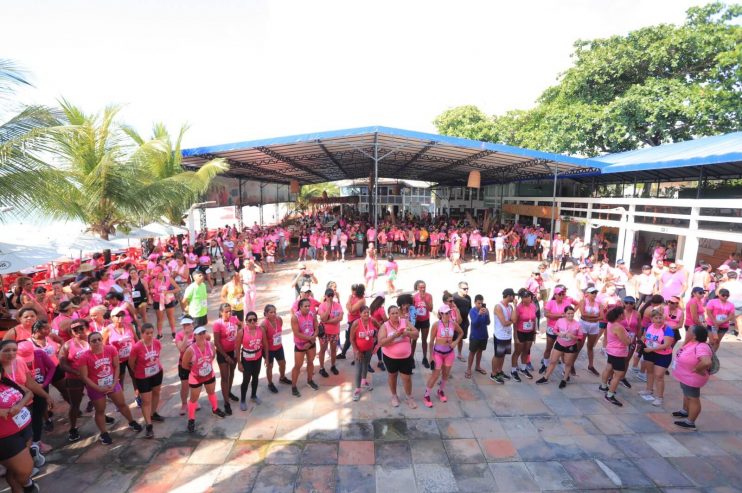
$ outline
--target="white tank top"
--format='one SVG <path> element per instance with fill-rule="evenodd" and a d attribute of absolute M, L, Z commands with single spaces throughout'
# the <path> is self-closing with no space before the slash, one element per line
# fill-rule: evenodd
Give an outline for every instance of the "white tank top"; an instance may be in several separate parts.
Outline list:
<path fill-rule="evenodd" d="M 494 335 L 497 339 L 504 340 L 510 340 L 512 337 L 512 325 L 507 326 L 503 326 L 498 317 L 494 314 Z M 512 308 L 509 304 L 505 305 L 501 302 L 497 304 L 501 307 L 504 316 L 507 321 L 512 320 Z"/>

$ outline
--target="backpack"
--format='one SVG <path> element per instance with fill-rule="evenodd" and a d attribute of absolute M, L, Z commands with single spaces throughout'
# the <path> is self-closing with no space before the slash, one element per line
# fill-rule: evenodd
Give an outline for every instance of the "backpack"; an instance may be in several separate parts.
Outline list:
<path fill-rule="evenodd" d="M 712 348 L 712 363 L 708 370 L 709 375 L 713 375 L 719 372 L 720 368 L 721 368 L 720 361 L 716 354 Z M 697 349 L 696 347 L 696 351 L 697 353 Z"/>

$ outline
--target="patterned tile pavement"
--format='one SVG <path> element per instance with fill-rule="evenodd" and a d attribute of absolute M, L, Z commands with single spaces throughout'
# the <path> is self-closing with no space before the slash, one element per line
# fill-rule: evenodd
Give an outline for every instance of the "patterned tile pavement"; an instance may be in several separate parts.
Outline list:
<path fill-rule="evenodd" d="M 696 433 L 675 428 L 670 415 L 682 402 L 679 387 L 669 378 L 663 407 L 652 407 L 632 390 L 620 389 L 621 409 L 606 403 L 597 389 L 598 380 L 585 370 L 586 361 L 578 360 L 578 376 L 562 391 L 554 384 L 538 387 L 531 381 L 496 385 L 481 374 L 465 380 L 463 363 L 456 361 L 447 404 L 436 401 L 432 410 L 422 406 L 421 394 L 428 372 L 419 365 L 412 382 L 419 408 L 391 407 L 385 372 L 373 373 L 374 392 L 366 392 L 358 403 L 351 400 L 353 368 L 348 360 L 338 362 L 340 376 L 314 377 L 320 388 L 316 393 L 301 383 L 302 399 L 293 398 L 285 385 L 276 396 L 267 392 L 263 375 L 259 392 L 264 403 L 222 420 L 208 414 L 208 401 L 202 396 L 196 434 L 187 434 L 185 418 L 178 416 L 179 401 L 174 349 L 166 343 L 166 373 L 161 410 L 167 421 L 155 427 L 156 440 L 147 440 L 128 431 L 121 417 L 111 408 L 109 414 L 118 418 L 112 430 L 113 446 L 99 445 L 92 418 L 82 418 L 82 442 L 66 444 L 65 405 L 58 405 L 55 431 L 44 439 L 55 447 L 37 479 L 43 491 L 112 492 L 366 492 L 409 491 L 432 492 L 515 492 L 572 490 L 683 491 L 732 492 L 742 489 L 742 406 L 742 344 L 728 336 L 721 353 L 722 369 L 703 390 L 703 410 Z M 410 289 L 415 278 L 425 279 L 437 305 L 444 288 L 453 290 L 460 279 L 469 281 L 471 295 L 482 293 L 492 307 L 505 287 L 519 287 L 532 268 L 530 261 L 499 265 L 467 264 L 467 274 L 452 274 L 446 261 L 402 260 L 398 286 Z M 258 306 L 272 301 L 285 311 L 291 299 L 290 278 L 294 262 L 278 272 L 261 277 Z M 315 265 L 321 286 L 331 279 L 338 282 L 344 300 L 351 284 L 359 280 L 362 270 L 359 260 L 341 264 Z M 535 360 L 544 347 L 540 337 L 532 353 Z M 211 299 L 211 318 L 215 313 L 218 296 Z M 484 357 L 488 367 L 492 354 L 491 343 Z"/>

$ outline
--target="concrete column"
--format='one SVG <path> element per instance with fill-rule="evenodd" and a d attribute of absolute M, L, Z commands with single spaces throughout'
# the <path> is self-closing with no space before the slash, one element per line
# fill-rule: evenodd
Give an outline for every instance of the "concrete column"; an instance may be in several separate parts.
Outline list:
<path fill-rule="evenodd" d="M 536 226 L 538 225 L 538 218 L 539 217 L 535 216 L 533 218 L 533 225 Z"/>
<path fill-rule="evenodd" d="M 591 222 L 592 214 L 592 203 L 588 203 L 587 206 L 586 221 L 584 233 L 583 241 L 586 245 L 590 245 L 592 232 Z"/>
<path fill-rule="evenodd" d="M 634 238 L 635 237 L 634 224 L 634 213 L 636 209 L 634 204 L 631 204 L 625 218 L 626 231 L 625 233 L 623 250 L 618 250 L 617 255 L 621 253 L 623 259 L 630 268 L 631 264 Z"/>
<path fill-rule="evenodd" d="M 518 201 L 517 199 L 515 203 L 516 205 L 516 212 L 514 220 L 514 224 L 515 222 L 517 224 L 519 220 L 519 215 L 517 212 L 517 207 L 520 203 L 519 199 Z"/>
<path fill-rule="evenodd" d="M 624 214 L 620 222 L 619 233 L 617 242 L 616 247 L 616 259 L 614 259 L 614 262 L 619 259 L 620 259 L 623 254 L 624 250 L 626 235 L 626 215 Z"/>

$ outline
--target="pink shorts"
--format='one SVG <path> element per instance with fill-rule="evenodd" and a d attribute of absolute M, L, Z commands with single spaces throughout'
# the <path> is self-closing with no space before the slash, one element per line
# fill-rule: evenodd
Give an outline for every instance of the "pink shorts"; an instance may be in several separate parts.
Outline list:
<path fill-rule="evenodd" d="M 93 401 L 107 397 L 106 394 L 101 393 L 86 385 L 86 391 L 89 398 L 92 402 Z M 122 387 L 117 382 L 113 389 L 112 393 L 114 393 L 122 391 Z"/>
<path fill-rule="evenodd" d="M 452 367 L 454 363 L 455 359 L 455 352 L 452 348 L 448 353 L 443 354 L 434 349 L 433 350 L 433 359 L 436 365 L 436 367 L 440 368 L 444 366 L 448 367 Z"/>

